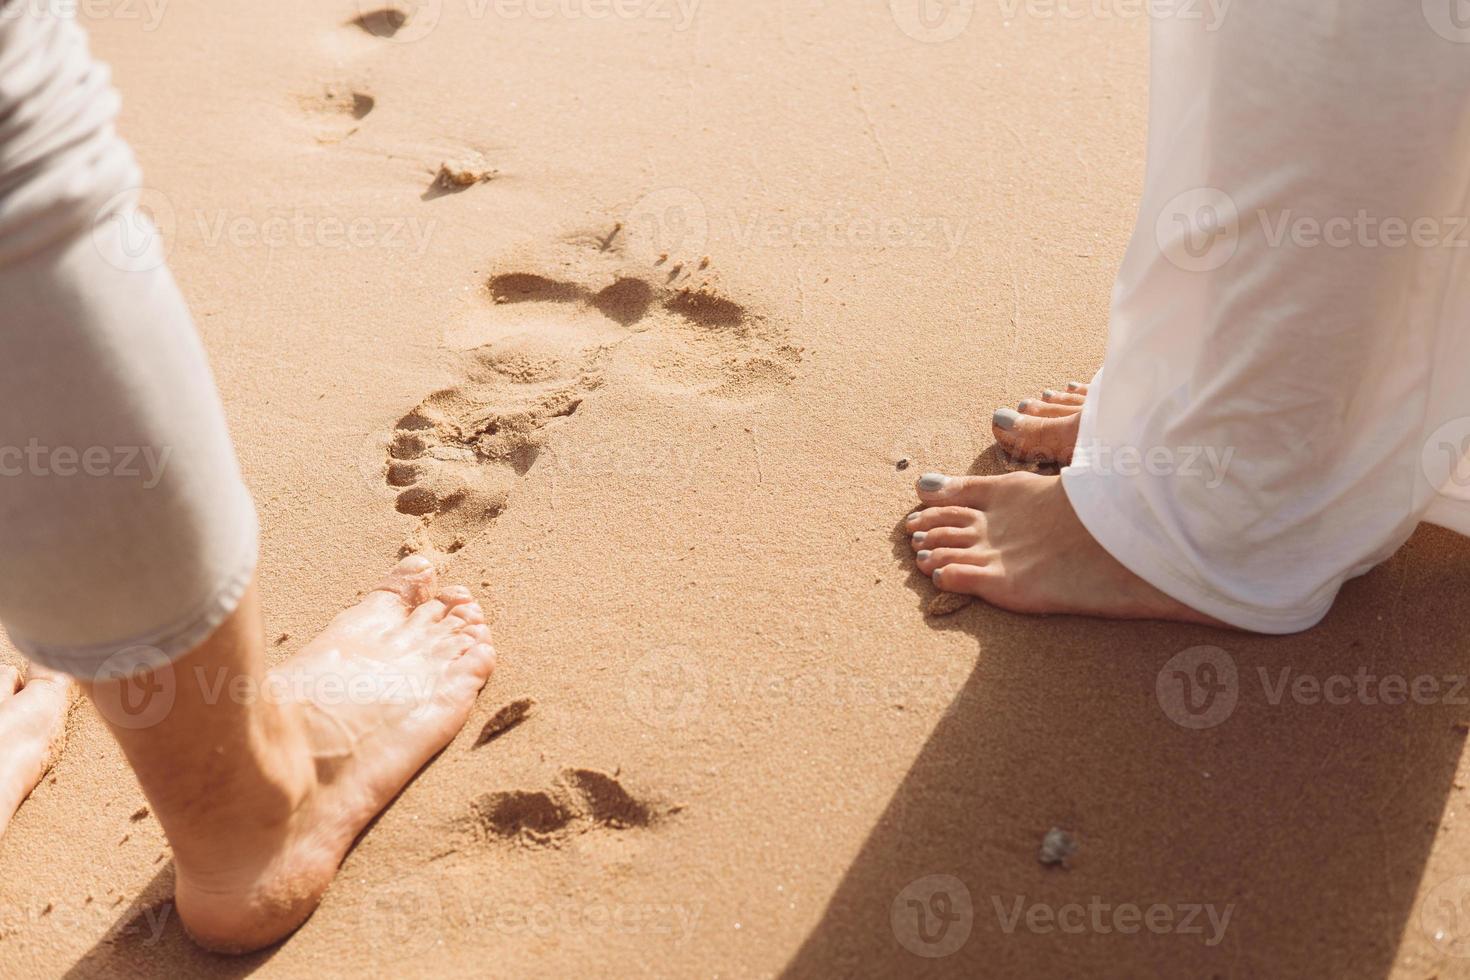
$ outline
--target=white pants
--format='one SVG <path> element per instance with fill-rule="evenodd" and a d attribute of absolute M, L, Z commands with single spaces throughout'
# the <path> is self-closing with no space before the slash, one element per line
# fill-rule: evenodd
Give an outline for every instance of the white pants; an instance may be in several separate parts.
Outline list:
<path fill-rule="evenodd" d="M 1470 534 L 1470 53 L 1470 26 L 1452 18 L 1457 0 L 1365 3 L 1312 0 L 1234 0 L 1217 23 L 1167 17 L 1155 20 L 1147 175 L 1139 219 L 1115 288 L 1107 355 L 1083 414 L 1077 453 L 1061 478 L 1085 527 L 1123 564 L 1172 597 L 1235 626 L 1275 634 L 1307 629 L 1324 617 L 1343 582 L 1387 558 L 1423 520 Z"/>
<path fill-rule="evenodd" d="M 70 20 L 36 12 L 42 5 L 21 2 L 0 6 L 0 618 L 13 642 L 32 660 L 88 679 L 110 677 L 178 657 L 199 643 L 234 610 L 253 576 L 257 546 L 256 511 L 243 485 L 207 362 L 187 309 L 164 264 L 156 232 L 135 206 L 139 175 L 131 153 L 112 128 L 118 105 L 106 68 L 91 60 L 82 31 Z"/>

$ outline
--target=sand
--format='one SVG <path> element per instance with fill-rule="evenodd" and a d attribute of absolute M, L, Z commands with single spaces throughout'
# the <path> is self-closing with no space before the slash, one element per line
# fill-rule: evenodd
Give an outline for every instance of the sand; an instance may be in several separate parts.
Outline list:
<path fill-rule="evenodd" d="M 1094 371 L 1104 349 L 1109 286 L 1131 229 L 1145 137 L 1147 25 L 1139 16 L 1065 18 L 1014 5 L 979 5 L 956 38 L 886 4 L 796 0 L 690 3 L 571 4 L 573 16 L 449 0 L 400 18 L 345 1 L 83 5 L 127 101 L 120 127 L 139 152 L 173 267 L 205 337 L 263 527 L 261 583 L 273 658 L 289 655 L 409 547 L 427 550 L 492 611 L 501 663 L 464 732 L 363 836 L 313 920 L 281 947 L 236 961 L 200 953 L 172 916 L 170 852 L 132 777 L 89 707 L 75 711 L 67 752 L 0 842 L 0 976 L 1144 976 L 1469 976 L 1470 841 L 1461 829 L 1466 699 L 1447 682 L 1428 704 L 1313 703 L 1310 685 L 1338 676 L 1461 678 L 1467 543 L 1427 527 L 1391 562 L 1352 584 L 1321 628 L 1293 639 L 1253 638 L 1193 627 L 1017 617 L 977 603 L 937 616 L 899 530 L 919 472 L 1001 470 L 987 431 L 991 409 Z M 1200 716 L 1177 712 L 1178 654 L 1202 646 L 1224 677 L 1231 693 Z M 1037 859 L 1053 827 L 1076 847 L 1061 863 Z M 494 179 L 440 180 L 443 165 Z"/>

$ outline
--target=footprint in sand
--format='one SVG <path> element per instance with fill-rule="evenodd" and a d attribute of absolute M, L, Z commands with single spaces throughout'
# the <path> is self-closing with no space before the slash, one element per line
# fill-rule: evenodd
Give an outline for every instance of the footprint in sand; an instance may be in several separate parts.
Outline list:
<path fill-rule="evenodd" d="M 683 807 L 643 797 L 628 790 L 618 777 L 593 769 L 564 768 L 550 788 L 543 790 L 512 790 L 483 794 L 471 802 L 469 826 L 477 838 L 489 842 L 511 843 L 534 847 L 560 847 L 575 837 L 592 832 L 620 832 L 647 829 L 682 811 Z"/>
<path fill-rule="evenodd" d="M 373 95 L 361 88 L 346 84 L 326 85 L 319 91 L 308 94 L 298 95 L 296 100 L 305 122 L 319 143 L 332 144 L 341 142 L 360 130 L 362 122 L 375 108 L 376 100 Z"/>
<path fill-rule="evenodd" d="M 464 360 L 462 382 L 430 395 L 398 422 L 389 446 L 387 482 L 397 493 L 396 509 L 422 519 L 403 551 L 454 553 L 502 513 L 515 482 L 533 467 L 556 427 L 578 411 L 591 393 L 608 384 L 679 398 L 702 397 L 719 407 L 735 407 L 776 391 L 793 380 L 802 352 L 787 342 L 786 332 L 721 293 L 707 261 L 689 268 L 662 257 L 653 263 L 629 263 L 618 248 L 616 228 L 610 233 L 575 237 L 529 267 L 540 271 L 497 272 L 485 283 L 488 304 L 448 338 Z"/>
<path fill-rule="evenodd" d="M 437 25 L 442 14 L 442 0 L 403 0 L 387 5 L 368 0 L 358 0 L 359 14 L 348 21 L 347 25 L 374 37 L 399 42 L 417 41 L 432 32 Z"/>

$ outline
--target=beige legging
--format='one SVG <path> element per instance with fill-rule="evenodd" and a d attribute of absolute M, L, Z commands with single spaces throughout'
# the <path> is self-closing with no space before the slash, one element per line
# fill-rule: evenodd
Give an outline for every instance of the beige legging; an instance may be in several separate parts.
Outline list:
<path fill-rule="evenodd" d="M 131 153 L 112 128 L 118 105 L 106 68 L 90 58 L 83 33 L 74 23 L 22 2 L 0 7 L 0 619 L 13 642 L 32 660 L 80 676 L 112 675 L 177 657 L 196 645 L 235 609 L 255 570 L 258 531 L 254 506 L 243 484 L 207 362 L 189 313 L 164 264 L 157 232 L 135 206 L 140 177 Z"/>

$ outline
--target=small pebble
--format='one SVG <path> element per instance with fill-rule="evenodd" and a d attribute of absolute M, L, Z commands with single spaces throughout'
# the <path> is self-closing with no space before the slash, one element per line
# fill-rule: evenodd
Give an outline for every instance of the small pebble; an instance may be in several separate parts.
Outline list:
<path fill-rule="evenodd" d="M 1053 827 L 1046 834 L 1043 840 L 1038 857 L 1040 863 L 1047 866 L 1064 865 L 1066 859 L 1078 850 L 1078 844 L 1069 834 L 1059 828 Z"/>
<path fill-rule="evenodd" d="M 442 163 L 435 180 L 443 187 L 452 189 L 468 187 L 480 182 L 492 180 L 498 172 L 484 165 L 482 160 L 450 160 Z"/>
<path fill-rule="evenodd" d="M 902 471 L 907 469 L 911 463 L 911 459 L 908 457 L 903 457 L 897 461 L 896 466 L 897 470 Z"/>

